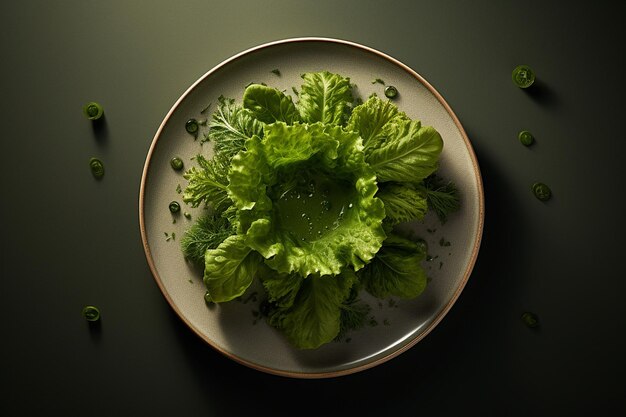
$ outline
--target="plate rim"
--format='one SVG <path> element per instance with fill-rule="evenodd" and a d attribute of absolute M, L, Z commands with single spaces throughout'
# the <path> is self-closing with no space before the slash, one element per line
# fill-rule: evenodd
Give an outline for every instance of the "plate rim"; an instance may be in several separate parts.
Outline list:
<path fill-rule="evenodd" d="M 233 361 L 253 369 L 270 374 L 287 377 L 309 379 L 317 379 L 343 376 L 370 369 L 398 356 L 411 348 L 424 338 L 439 324 L 459 298 L 467 283 L 475 265 L 482 240 L 485 213 L 484 190 L 482 178 L 476 154 L 465 130 L 451 107 L 444 98 L 430 83 L 414 70 L 399 60 L 374 48 L 349 40 L 326 37 L 295 37 L 271 41 L 248 48 L 225 59 L 206 72 L 187 88 L 175 102 L 167 113 L 152 139 L 143 167 L 139 193 L 139 223 L 143 249 L 153 278 L 170 306 L 178 316 L 193 332 L 210 346 Z M 217 345 L 186 318 L 167 291 L 156 268 L 148 241 L 144 215 L 146 183 L 151 160 L 158 140 L 170 118 L 184 99 L 200 84 L 214 73 L 234 61 L 253 52 L 279 45 L 308 42 L 316 42 L 343 45 L 369 52 L 394 64 L 415 78 L 431 93 L 444 108 L 459 131 L 469 154 L 477 184 L 478 198 L 478 222 L 475 242 L 462 279 L 449 300 L 431 322 L 418 335 L 400 348 L 369 362 L 353 367 L 333 371 L 317 372 L 302 372 L 281 370 L 248 361 Z"/>

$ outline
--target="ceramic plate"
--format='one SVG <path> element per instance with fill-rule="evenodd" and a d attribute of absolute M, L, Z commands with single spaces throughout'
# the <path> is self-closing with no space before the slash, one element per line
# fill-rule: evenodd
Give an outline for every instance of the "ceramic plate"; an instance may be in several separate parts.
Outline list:
<path fill-rule="evenodd" d="M 291 377 L 316 378 L 343 375 L 370 368 L 402 353 L 422 339 L 441 321 L 459 296 L 469 277 L 477 256 L 482 233 L 484 213 L 482 182 L 475 154 L 461 124 L 441 95 L 419 74 L 390 56 L 365 46 L 345 41 L 321 38 L 298 38 L 265 44 L 237 54 L 209 71 L 190 87 L 173 106 L 158 129 L 148 153 L 141 182 L 139 209 L 141 234 L 148 263 L 157 283 L 168 302 L 184 322 L 212 347 L 236 361 L 262 371 Z M 205 302 L 202 272 L 185 261 L 180 249 L 180 239 L 202 209 L 191 209 L 184 205 L 182 210 L 192 215 L 191 220 L 181 216 L 173 217 L 167 206 L 172 201 L 183 202 L 179 190 L 187 185 L 181 173 L 170 168 L 170 158 L 180 156 L 188 169 L 195 155 L 210 152 L 210 145 L 202 145 L 185 131 L 185 123 L 189 118 L 204 119 L 211 114 L 220 95 L 240 101 L 245 87 L 251 82 L 264 83 L 292 95 L 292 87 L 300 88 L 302 73 L 324 70 L 349 77 L 356 86 L 355 94 L 365 99 L 373 92 L 383 97 L 383 85 L 371 82 L 377 78 L 395 86 L 400 93 L 394 101 L 407 115 L 437 129 L 445 142 L 439 173 L 456 184 L 461 192 L 462 208 L 442 226 L 432 214 L 422 223 L 410 225 L 417 235 L 428 241 L 431 260 L 423 262 L 430 280 L 425 293 L 413 300 L 388 299 L 383 301 L 362 297 L 371 306 L 371 315 L 366 326 L 342 339 L 313 350 L 297 350 L 290 346 L 283 336 L 257 317 L 262 290 L 253 287 L 239 300 L 210 307 Z M 208 112 L 201 113 L 210 103 L 214 103 Z M 273 73 L 278 68 L 281 75 Z"/>

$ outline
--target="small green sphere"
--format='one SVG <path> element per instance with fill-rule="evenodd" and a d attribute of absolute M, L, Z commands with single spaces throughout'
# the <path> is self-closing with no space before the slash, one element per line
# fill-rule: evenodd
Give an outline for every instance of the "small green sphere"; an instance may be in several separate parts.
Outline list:
<path fill-rule="evenodd" d="M 186 131 L 190 134 L 195 135 L 193 136 L 197 135 L 199 127 L 198 123 L 196 119 L 190 119 L 186 122 L 185 127 Z"/>
<path fill-rule="evenodd" d="M 98 321 L 100 318 L 100 312 L 98 308 L 94 306 L 85 306 L 82 311 L 82 313 L 86 320 L 92 322 Z"/>
<path fill-rule="evenodd" d="M 92 157 L 89 162 L 89 165 L 93 176 L 97 179 L 101 179 L 104 175 L 105 171 L 104 166 L 101 160 L 97 159 L 99 158 Z"/>
<path fill-rule="evenodd" d="M 184 164 L 181 158 L 177 157 L 175 157 L 170 160 L 170 164 L 173 169 L 177 171 L 183 170 Z"/>
<path fill-rule="evenodd" d="M 533 144 L 534 142 L 534 136 L 529 131 L 525 130 L 519 132 L 518 137 L 519 141 L 525 146 L 529 146 Z"/>
<path fill-rule="evenodd" d="M 104 113 L 103 108 L 99 103 L 95 102 L 88 102 L 83 108 L 83 112 L 86 117 L 90 120 L 96 120 L 100 119 L 103 115 Z"/>
<path fill-rule="evenodd" d="M 384 93 L 386 97 L 391 99 L 397 97 L 398 93 L 398 91 L 396 87 L 392 86 L 388 86 L 384 89 Z"/>
<path fill-rule="evenodd" d="M 537 315 L 531 312 L 524 312 L 521 316 L 522 321 L 530 328 L 534 328 L 539 326 L 539 319 Z"/>
<path fill-rule="evenodd" d="M 532 187 L 532 191 L 536 198 L 542 201 L 546 201 L 550 199 L 552 195 L 551 189 L 545 184 L 540 182 L 535 182 Z"/>
<path fill-rule="evenodd" d="M 525 65 L 519 65 L 513 70 L 512 75 L 512 79 L 515 85 L 521 88 L 528 88 L 534 83 L 535 79 L 535 74 L 533 70 L 529 66 Z"/>
<path fill-rule="evenodd" d="M 169 203 L 169 208 L 170 212 L 174 214 L 179 212 L 181 207 L 179 203 L 175 201 L 173 201 Z"/>

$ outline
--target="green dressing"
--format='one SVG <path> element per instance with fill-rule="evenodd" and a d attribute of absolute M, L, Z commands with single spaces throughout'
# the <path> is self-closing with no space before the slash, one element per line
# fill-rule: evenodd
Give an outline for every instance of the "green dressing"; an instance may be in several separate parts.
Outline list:
<path fill-rule="evenodd" d="M 346 216 L 354 211 L 354 196 L 348 183 L 339 183 L 323 178 L 316 178 L 305 181 L 301 179 L 294 187 L 289 184 L 280 188 L 286 189 L 274 201 L 275 205 L 277 221 L 280 228 L 291 232 L 295 239 L 302 241 L 314 241 L 320 239 L 340 226 Z"/>

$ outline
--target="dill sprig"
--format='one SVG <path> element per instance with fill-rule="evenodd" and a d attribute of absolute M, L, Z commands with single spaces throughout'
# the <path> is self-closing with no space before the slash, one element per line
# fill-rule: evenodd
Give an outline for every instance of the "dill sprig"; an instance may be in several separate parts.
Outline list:
<path fill-rule="evenodd" d="M 215 211 L 220 213 L 227 209 L 232 203 L 227 192 L 228 181 L 229 159 L 220 154 L 216 154 L 211 160 L 207 159 L 201 155 L 196 156 L 196 162 L 199 167 L 193 167 L 183 174 L 184 178 L 188 180 L 188 184 L 183 193 L 183 201 L 193 207 L 197 207 L 202 203 L 212 206 Z"/>
<path fill-rule="evenodd" d="M 212 141 L 214 145 L 214 149 L 216 153 L 225 155 L 230 159 L 242 149 L 247 139 L 255 135 L 262 136 L 263 132 L 263 123 L 253 117 L 250 111 L 235 103 L 234 99 L 225 98 L 223 95 L 218 98 L 218 104 L 217 108 L 208 124 L 209 129 L 202 142 Z"/>
<path fill-rule="evenodd" d="M 340 315 L 340 330 L 334 340 L 338 341 L 345 337 L 348 332 L 360 329 L 365 326 L 371 309 L 369 305 L 361 301 L 358 297 L 359 287 L 354 285 L 348 298 L 341 306 Z"/>
<path fill-rule="evenodd" d="M 226 218 L 222 216 L 214 214 L 207 214 L 197 219 L 190 229 L 186 231 L 181 240 L 181 246 L 184 256 L 195 263 L 204 264 L 205 253 L 209 249 L 216 249 L 225 239 L 233 234 L 231 226 Z"/>
<path fill-rule="evenodd" d="M 423 183 L 426 191 L 428 205 L 436 214 L 442 224 L 446 222 L 449 215 L 460 208 L 460 197 L 459 192 L 455 184 L 450 181 L 446 181 L 434 174 L 426 178 Z"/>

